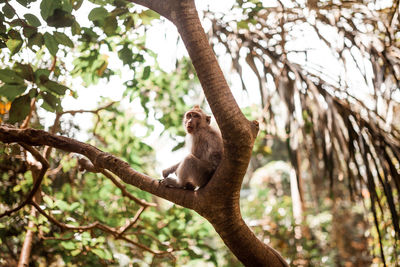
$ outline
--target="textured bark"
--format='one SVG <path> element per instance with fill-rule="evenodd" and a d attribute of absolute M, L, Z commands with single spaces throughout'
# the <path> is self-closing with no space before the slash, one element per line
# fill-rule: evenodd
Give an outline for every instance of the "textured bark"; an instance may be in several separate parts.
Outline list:
<path fill-rule="evenodd" d="M 216 58 L 209 44 L 199 19 L 195 5 L 193 0 L 130 0 L 131 2 L 140 4 L 154 10 L 173 22 L 176 26 L 185 44 L 197 73 L 207 99 L 221 131 L 224 144 L 224 155 L 222 161 L 210 182 L 204 187 L 197 191 L 168 188 L 160 184 L 157 180 L 133 170 L 127 163 L 108 153 L 103 152 L 92 146 L 66 137 L 54 135 L 44 131 L 32 129 L 17 129 L 4 125 L 0 127 L 0 140 L 6 143 L 15 142 L 22 142 L 32 145 L 45 145 L 86 156 L 96 168 L 109 170 L 126 182 L 148 192 L 190 209 L 194 210 L 210 221 L 225 243 L 241 262 L 247 266 L 288 266 L 282 257 L 274 250 L 259 240 L 243 220 L 240 211 L 239 201 L 241 185 L 249 163 L 254 142 L 258 132 L 258 123 L 247 120 L 239 108 L 224 77 Z"/>

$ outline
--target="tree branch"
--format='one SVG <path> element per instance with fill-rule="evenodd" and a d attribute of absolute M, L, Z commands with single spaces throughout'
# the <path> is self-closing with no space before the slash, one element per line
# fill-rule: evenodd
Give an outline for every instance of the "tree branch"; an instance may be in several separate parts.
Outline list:
<path fill-rule="evenodd" d="M 196 192 L 173 188 L 168 188 L 159 183 L 159 181 L 136 171 L 130 167 L 128 163 L 108 153 L 102 151 L 93 146 L 78 141 L 70 138 L 49 133 L 42 130 L 30 129 L 19 129 L 4 125 L 0 125 L 0 141 L 7 143 L 15 142 L 28 144 L 34 146 L 40 146 L 45 145 L 57 148 L 69 152 L 74 152 L 86 156 L 93 164 L 96 168 L 109 170 L 120 178 L 126 183 L 133 185 L 140 189 L 170 201 L 177 204 L 195 210 L 198 205 L 195 200 Z"/>

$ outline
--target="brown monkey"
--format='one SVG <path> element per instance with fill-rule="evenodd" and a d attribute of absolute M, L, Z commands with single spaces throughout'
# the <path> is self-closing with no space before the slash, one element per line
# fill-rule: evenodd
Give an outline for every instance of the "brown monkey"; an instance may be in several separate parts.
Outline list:
<path fill-rule="evenodd" d="M 160 181 L 167 186 L 192 190 L 196 188 L 203 187 L 209 180 L 219 165 L 222 158 L 223 150 L 223 146 L 222 139 L 219 132 L 211 127 L 210 124 L 211 117 L 206 115 L 202 109 L 197 105 L 185 113 L 183 121 L 185 129 L 190 139 L 191 137 L 191 151 L 189 155 L 185 157 L 183 161 L 168 168 L 162 171 L 164 179 Z M 176 179 L 167 176 L 175 172 L 178 178 Z"/>

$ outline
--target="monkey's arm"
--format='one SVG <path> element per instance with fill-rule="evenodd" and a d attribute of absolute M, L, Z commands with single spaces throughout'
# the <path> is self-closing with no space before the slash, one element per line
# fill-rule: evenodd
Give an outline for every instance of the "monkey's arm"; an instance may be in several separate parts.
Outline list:
<path fill-rule="evenodd" d="M 163 170 L 162 173 L 163 177 L 166 178 L 170 175 L 169 174 L 176 172 L 177 169 L 180 163 L 178 163 L 168 168 Z"/>

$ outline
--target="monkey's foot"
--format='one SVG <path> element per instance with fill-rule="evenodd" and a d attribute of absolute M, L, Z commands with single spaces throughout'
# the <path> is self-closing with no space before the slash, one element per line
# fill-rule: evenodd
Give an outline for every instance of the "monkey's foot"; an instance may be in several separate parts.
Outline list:
<path fill-rule="evenodd" d="M 177 184 L 177 180 L 173 178 L 167 177 L 166 178 L 159 180 L 159 183 L 167 187 L 172 188 L 179 188 L 179 186 Z"/>

